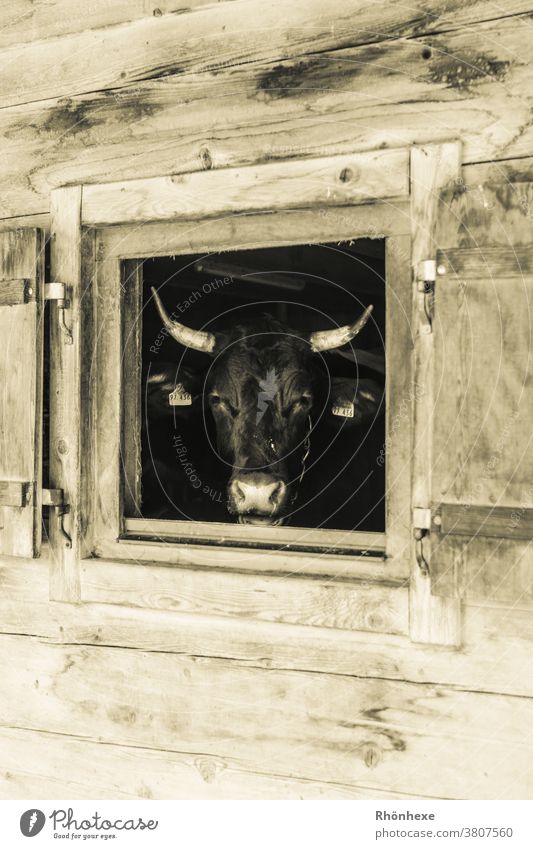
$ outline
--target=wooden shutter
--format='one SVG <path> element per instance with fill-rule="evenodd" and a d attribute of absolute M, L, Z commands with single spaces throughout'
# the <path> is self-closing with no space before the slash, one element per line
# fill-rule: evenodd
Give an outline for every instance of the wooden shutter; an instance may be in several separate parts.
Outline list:
<path fill-rule="evenodd" d="M 533 282 L 533 191 L 531 183 L 459 187 L 444 199 L 438 237 L 437 274 L 433 326 L 435 359 L 432 466 L 431 557 L 432 594 L 476 600 L 498 600 L 519 605 L 533 601 Z"/>
<path fill-rule="evenodd" d="M 39 555 L 41 534 L 41 459 L 43 304 L 44 251 L 41 231 L 29 229 L 0 233 L 0 554 L 34 557 Z"/>

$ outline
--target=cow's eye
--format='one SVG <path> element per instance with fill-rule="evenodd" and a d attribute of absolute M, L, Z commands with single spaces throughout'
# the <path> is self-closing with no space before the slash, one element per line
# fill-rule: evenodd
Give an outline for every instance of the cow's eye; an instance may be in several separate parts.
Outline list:
<path fill-rule="evenodd" d="M 308 410 L 312 402 L 312 396 L 308 394 L 303 394 L 297 398 L 284 413 L 285 416 L 289 416 L 293 412 L 297 412 L 301 411 Z"/>
<path fill-rule="evenodd" d="M 209 400 L 212 408 L 216 408 L 230 413 L 232 417 L 236 416 L 238 411 L 233 407 L 227 399 L 223 399 L 217 393 L 213 393 L 209 395 Z"/>

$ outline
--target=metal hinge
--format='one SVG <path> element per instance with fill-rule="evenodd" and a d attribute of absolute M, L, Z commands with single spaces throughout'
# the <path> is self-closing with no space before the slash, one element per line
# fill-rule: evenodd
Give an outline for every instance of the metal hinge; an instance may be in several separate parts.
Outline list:
<path fill-rule="evenodd" d="M 418 311 L 420 332 L 426 334 L 431 333 L 434 313 L 435 289 L 437 270 L 436 260 L 423 260 L 418 264 L 417 273 L 417 289 Z"/>
<path fill-rule="evenodd" d="M 55 281 L 44 284 L 44 297 L 45 301 L 52 301 L 56 302 L 59 312 L 60 327 L 65 337 L 66 344 L 73 344 L 73 339 L 71 330 L 67 326 L 65 320 L 65 310 L 70 307 L 70 302 L 67 296 L 67 286 L 63 283 Z"/>
<path fill-rule="evenodd" d="M 429 564 L 424 555 L 423 548 L 423 539 L 428 536 L 431 528 L 431 523 L 432 517 L 430 508 L 425 508 L 415 507 L 413 510 L 413 527 L 415 542 L 415 554 L 417 563 L 422 575 L 429 576 Z"/>
<path fill-rule="evenodd" d="M 65 545 L 68 549 L 72 547 L 72 541 L 70 536 L 65 529 L 64 524 L 64 516 L 70 512 L 70 505 L 65 502 L 63 489 L 42 489 L 42 506 L 47 506 L 55 511 L 59 522 L 60 531 L 65 540 Z"/>

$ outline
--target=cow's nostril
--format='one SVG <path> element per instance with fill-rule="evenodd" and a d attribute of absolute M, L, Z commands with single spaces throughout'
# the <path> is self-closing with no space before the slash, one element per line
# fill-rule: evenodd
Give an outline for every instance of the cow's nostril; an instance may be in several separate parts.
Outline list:
<path fill-rule="evenodd" d="M 231 485 L 231 490 L 234 498 L 237 503 L 242 503 L 245 499 L 246 496 L 244 491 L 237 480 L 234 480 Z"/>
<path fill-rule="evenodd" d="M 275 486 L 269 497 L 270 502 L 274 505 L 278 503 L 281 497 L 283 486 L 281 482 L 278 482 Z"/>
<path fill-rule="evenodd" d="M 230 493 L 234 509 L 240 513 L 267 515 L 272 517 L 282 505 L 286 491 L 286 486 L 283 481 L 263 479 L 264 477 L 254 477 L 250 475 L 244 480 L 235 478 L 230 485 Z"/>

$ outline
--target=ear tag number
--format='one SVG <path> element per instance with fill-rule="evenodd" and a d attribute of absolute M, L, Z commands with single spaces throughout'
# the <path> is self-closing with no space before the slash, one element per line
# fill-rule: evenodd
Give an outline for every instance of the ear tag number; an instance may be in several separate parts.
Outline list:
<path fill-rule="evenodd" d="M 173 391 L 168 395 L 169 406 L 188 406 L 192 405 L 192 396 L 185 389 L 182 383 L 178 383 Z"/>
<path fill-rule="evenodd" d="M 333 405 L 332 410 L 333 415 L 345 418 L 354 418 L 354 403 L 343 405 Z"/>

